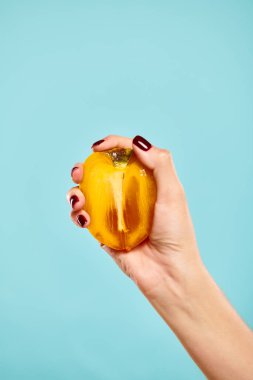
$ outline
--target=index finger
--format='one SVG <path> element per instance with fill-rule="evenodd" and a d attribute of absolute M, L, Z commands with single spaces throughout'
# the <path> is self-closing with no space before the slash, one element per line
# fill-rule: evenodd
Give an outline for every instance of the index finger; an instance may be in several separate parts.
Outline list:
<path fill-rule="evenodd" d="M 103 139 L 96 142 L 92 145 L 92 150 L 93 148 L 94 152 L 100 152 L 106 150 L 108 150 L 114 148 L 132 148 L 132 139 L 129 138 L 116 135 L 109 135 Z"/>
<path fill-rule="evenodd" d="M 103 139 L 96 142 L 92 145 L 92 148 L 94 152 L 100 152 L 114 148 L 118 147 L 119 148 L 132 148 L 132 139 L 129 138 L 116 135 L 109 135 Z M 72 181 L 78 184 L 82 181 L 83 175 L 83 163 L 79 163 L 75 164 L 71 172 Z"/>

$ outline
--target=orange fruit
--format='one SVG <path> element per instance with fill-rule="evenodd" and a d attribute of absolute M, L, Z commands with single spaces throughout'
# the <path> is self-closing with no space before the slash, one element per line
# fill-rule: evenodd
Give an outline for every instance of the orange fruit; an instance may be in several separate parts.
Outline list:
<path fill-rule="evenodd" d="M 89 213 L 91 220 L 88 228 L 91 234 L 100 242 L 116 250 L 121 250 L 128 251 L 135 247 L 147 238 L 150 232 L 152 223 L 155 200 L 156 200 L 156 185 L 151 171 L 143 166 L 137 159 L 132 149 L 115 148 L 109 151 L 97 152 L 91 154 L 83 164 L 83 179 L 79 186 L 85 197 L 85 210 Z"/>

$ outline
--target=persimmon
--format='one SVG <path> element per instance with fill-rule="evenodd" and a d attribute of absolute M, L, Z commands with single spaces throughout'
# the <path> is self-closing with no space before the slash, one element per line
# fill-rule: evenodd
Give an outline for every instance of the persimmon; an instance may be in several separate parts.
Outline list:
<path fill-rule="evenodd" d="M 79 186 L 85 197 L 85 210 L 89 213 L 91 221 L 88 227 L 89 231 L 99 242 L 108 246 L 116 250 L 128 251 L 135 247 L 147 238 L 150 233 L 156 197 L 156 186 L 152 172 L 141 164 L 135 155 L 132 149 L 116 148 L 108 151 L 95 152 L 90 155 L 83 164 L 83 179 Z"/>

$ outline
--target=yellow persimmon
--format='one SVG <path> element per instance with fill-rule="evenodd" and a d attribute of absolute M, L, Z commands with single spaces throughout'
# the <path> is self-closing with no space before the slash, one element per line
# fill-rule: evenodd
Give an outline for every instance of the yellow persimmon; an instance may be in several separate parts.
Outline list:
<path fill-rule="evenodd" d="M 116 148 L 109 151 L 99 152 L 92 153 L 86 160 L 83 165 L 84 174 L 83 179 L 79 186 L 85 197 L 85 210 L 89 213 L 91 220 L 90 224 L 88 228 L 91 234 L 100 242 L 116 250 L 122 250 L 129 251 L 147 238 L 150 232 L 156 196 L 156 185 L 151 171 L 143 166 L 138 160 L 131 149 L 122 149 Z"/>

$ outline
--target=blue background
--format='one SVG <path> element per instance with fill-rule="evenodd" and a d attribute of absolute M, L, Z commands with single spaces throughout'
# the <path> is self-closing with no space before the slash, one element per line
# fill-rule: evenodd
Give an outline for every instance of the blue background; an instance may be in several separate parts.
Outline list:
<path fill-rule="evenodd" d="M 84 159 L 89 154 L 92 143 L 108 134 L 118 134 L 132 137 L 140 133 L 154 144 L 172 150 L 180 178 L 186 190 L 203 259 L 211 273 L 243 318 L 253 326 L 252 300 L 253 292 L 252 277 L 253 109 L 252 105 L 253 93 L 253 1 L 196 0 L 190 1 L 1 1 L 0 5 L 0 159 L 1 172 L 0 271 L 0 380 L 32 379 L 63 380 L 77 379 L 102 380 L 204 379 L 204 377 L 172 333 L 128 278 L 124 276 L 88 232 L 75 227 L 70 220 L 65 194 L 72 185 L 69 174 L 73 163 Z"/>

